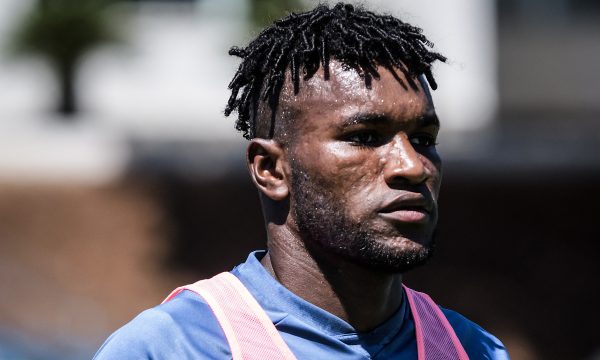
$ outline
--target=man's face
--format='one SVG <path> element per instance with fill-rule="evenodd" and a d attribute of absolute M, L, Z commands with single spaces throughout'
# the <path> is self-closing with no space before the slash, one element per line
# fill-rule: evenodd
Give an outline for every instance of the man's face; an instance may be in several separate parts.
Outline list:
<path fill-rule="evenodd" d="M 290 203 L 292 229 L 296 230 L 310 251 L 317 255 L 340 258 L 374 269 L 387 272 L 403 272 L 424 262 L 431 254 L 437 218 L 437 201 L 441 179 L 441 161 L 437 153 L 435 144 L 439 126 L 428 90 L 424 82 L 419 82 L 419 91 L 401 85 L 390 71 L 378 68 L 381 78 L 372 82 L 372 89 L 367 89 L 362 78 L 353 70 L 344 70 L 338 62 L 332 62 L 330 79 L 325 82 L 321 71 L 308 81 L 303 82 L 298 96 L 289 95 L 289 89 L 282 92 L 283 106 L 292 109 L 296 114 L 286 148 L 291 181 Z"/>

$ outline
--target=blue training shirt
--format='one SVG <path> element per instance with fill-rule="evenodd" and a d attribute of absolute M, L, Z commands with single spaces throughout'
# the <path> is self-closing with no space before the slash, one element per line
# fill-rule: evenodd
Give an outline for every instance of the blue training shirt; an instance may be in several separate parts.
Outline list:
<path fill-rule="evenodd" d="M 271 319 L 287 345 L 298 359 L 338 359 L 342 360 L 377 359 L 417 359 L 416 341 L 413 322 L 409 305 L 404 300 L 396 313 L 377 328 L 369 332 L 359 333 L 343 320 L 302 299 L 288 290 L 271 276 L 260 262 L 266 251 L 258 251 L 250 254 L 246 261 L 231 271 L 247 288 Z M 145 311 L 110 336 L 95 355 L 94 360 L 187 359 L 231 359 L 231 355 L 225 336 L 211 310 L 201 297 L 190 291 L 184 291 L 168 302 Z M 477 325 L 456 312 L 441 308 L 471 359 L 509 359 L 507 351 L 499 340 Z"/>

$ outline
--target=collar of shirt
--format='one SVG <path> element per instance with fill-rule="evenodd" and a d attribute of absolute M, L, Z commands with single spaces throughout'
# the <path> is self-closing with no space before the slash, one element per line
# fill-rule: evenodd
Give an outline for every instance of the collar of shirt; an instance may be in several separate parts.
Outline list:
<path fill-rule="evenodd" d="M 304 300 L 287 289 L 269 274 L 259 261 L 267 251 L 256 251 L 251 253 L 246 261 L 233 269 L 232 273 L 238 277 L 273 321 L 276 325 L 288 316 L 292 316 L 310 328 L 317 329 L 351 346 L 358 345 L 372 354 L 377 353 L 395 337 L 401 329 L 406 318 L 407 308 L 405 300 L 396 312 L 382 324 L 370 332 L 359 333 L 347 322 L 332 314 Z"/>

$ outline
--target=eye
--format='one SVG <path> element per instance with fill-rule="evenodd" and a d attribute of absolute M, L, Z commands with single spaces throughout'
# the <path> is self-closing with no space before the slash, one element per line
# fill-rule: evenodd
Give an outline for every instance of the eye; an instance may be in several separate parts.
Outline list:
<path fill-rule="evenodd" d="M 377 132 L 371 131 L 359 131 L 361 132 L 356 132 L 349 135 L 346 140 L 356 145 L 363 146 L 376 146 L 382 143 L 382 138 Z"/>
<path fill-rule="evenodd" d="M 436 140 L 436 138 L 430 134 L 418 134 L 411 137 L 410 141 L 413 145 L 425 147 L 429 147 L 437 145 Z"/>

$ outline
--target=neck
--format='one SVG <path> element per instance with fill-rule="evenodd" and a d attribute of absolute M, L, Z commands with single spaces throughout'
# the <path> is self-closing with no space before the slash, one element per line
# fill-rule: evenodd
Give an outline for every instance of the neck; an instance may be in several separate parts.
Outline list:
<path fill-rule="evenodd" d="M 365 332 L 373 329 L 389 318 L 399 307 L 402 301 L 401 282 L 401 274 L 390 274 L 374 271 L 362 266 L 351 263 L 338 257 L 323 257 L 318 259 L 311 255 L 302 242 L 288 230 L 277 229 L 279 231 L 269 231 L 268 253 L 261 261 L 266 270 L 286 288 L 307 301 L 346 321 L 360 332 Z"/>

